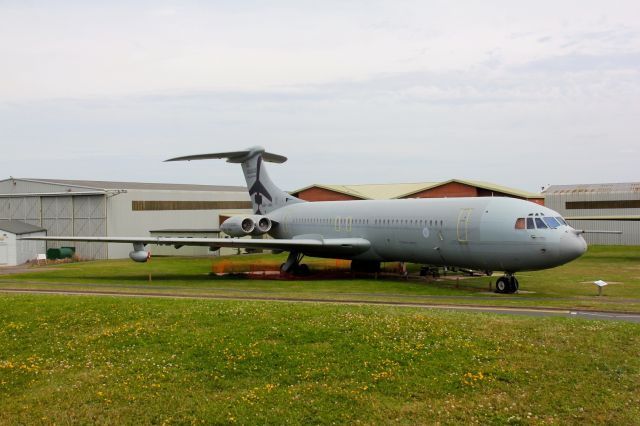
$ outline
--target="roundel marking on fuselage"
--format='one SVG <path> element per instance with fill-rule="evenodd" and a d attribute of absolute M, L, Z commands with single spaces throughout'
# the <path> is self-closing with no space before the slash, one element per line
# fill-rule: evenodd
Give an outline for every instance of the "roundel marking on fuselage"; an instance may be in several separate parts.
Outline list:
<path fill-rule="evenodd" d="M 430 234 L 429 230 L 426 226 L 424 229 L 423 227 L 422 233 L 423 237 L 428 239 Z"/>

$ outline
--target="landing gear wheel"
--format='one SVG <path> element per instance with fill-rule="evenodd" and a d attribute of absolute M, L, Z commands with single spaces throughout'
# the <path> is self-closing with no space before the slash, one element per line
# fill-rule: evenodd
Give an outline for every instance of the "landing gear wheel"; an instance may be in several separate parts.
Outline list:
<path fill-rule="evenodd" d="M 280 267 L 281 273 L 286 273 L 295 276 L 308 276 L 311 274 L 309 266 L 306 264 L 297 264 L 299 265 L 294 264 L 288 267 L 286 263 L 282 263 Z"/>
<path fill-rule="evenodd" d="M 508 292 L 510 287 L 509 281 L 507 277 L 501 277 L 497 279 L 496 284 L 496 292 L 499 293 L 504 294 Z"/>
<path fill-rule="evenodd" d="M 280 270 L 282 272 L 291 274 L 295 275 L 301 267 L 300 262 L 304 256 L 303 254 L 291 251 L 286 261 L 281 265 Z M 308 266 L 304 265 L 306 269 L 307 275 L 309 270 Z"/>
<path fill-rule="evenodd" d="M 310 275 L 310 270 L 308 265 L 306 264 L 300 264 L 294 271 L 294 275 L 302 276 L 306 276 Z"/>
<path fill-rule="evenodd" d="M 518 291 L 519 287 L 519 283 L 516 277 L 514 276 L 512 276 L 510 280 L 510 289 L 509 293 L 514 293 Z"/>

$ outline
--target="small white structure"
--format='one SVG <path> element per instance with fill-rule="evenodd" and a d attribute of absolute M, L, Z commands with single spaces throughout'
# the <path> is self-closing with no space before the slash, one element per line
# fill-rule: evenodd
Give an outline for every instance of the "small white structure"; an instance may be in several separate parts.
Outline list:
<path fill-rule="evenodd" d="M 598 295 L 601 296 L 603 287 L 608 285 L 608 283 L 602 280 L 598 280 L 593 282 L 598 288 Z"/>
<path fill-rule="evenodd" d="M 15 266 L 37 258 L 38 254 L 46 253 L 45 241 L 22 241 L 18 239 L 22 236 L 45 236 L 47 231 L 43 228 L 16 220 L 0 220 L 0 266 Z"/>

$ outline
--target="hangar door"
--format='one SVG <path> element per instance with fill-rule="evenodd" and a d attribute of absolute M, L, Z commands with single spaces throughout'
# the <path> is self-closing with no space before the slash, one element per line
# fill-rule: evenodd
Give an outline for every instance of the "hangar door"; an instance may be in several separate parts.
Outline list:
<path fill-rule="evenodd" d="M 78 196 L 74 197 L 73 210 L 73 236 L 106 236 L 106 197 L 101 194 L 96 196 Z M 106 243 L 92 243 L 80 242 L 76 244 L 76 253 L 85 258 L 98 259 L 107 259 L 108 256 Z"/>
<path fill-rule="evenodd" d="M 14 220 L 18 220 L 37 226 L 41 226 L 41 198 L 37 196 L 30 197 L 12 197 L 0 198 L 0 219 Z"/>
<path fill-rule="evenodd" d="M 102 195 L 84 196 L 42 197 L 42 227 L 46 228 L 49 236 L 106 236 L 106 198 Z M 76 247 L 76 254 L 84 258 L 95 259 L 107 259 L 107 243 L 96 243 L 74 242 L 72 246 Z M 68 246 L 72 243 L 57 243 L 51 242 L 46 246 L 51 247 Z"/>

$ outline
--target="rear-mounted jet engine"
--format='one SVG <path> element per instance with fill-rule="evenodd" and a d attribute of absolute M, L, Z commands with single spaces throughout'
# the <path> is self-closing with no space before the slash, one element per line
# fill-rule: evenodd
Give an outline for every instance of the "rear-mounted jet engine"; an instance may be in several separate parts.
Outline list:
<path fill-rule="evenodd" d="M 221 231 L 232 237 L 242 237 L 250 235 L 261 235 L 270 231 L 272 226 L 272 222 L 267 216 L 253 215 L 251 216 L 234 216 L 224 221 L 220 227 Z"/>

